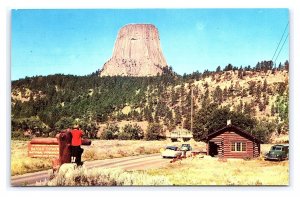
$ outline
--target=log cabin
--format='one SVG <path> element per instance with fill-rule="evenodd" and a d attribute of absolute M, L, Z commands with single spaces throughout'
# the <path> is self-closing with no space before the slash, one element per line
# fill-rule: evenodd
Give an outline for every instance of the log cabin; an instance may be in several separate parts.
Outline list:
<path fill-rule="evenodd" d="M 230 124 L 210 134 L 204 139 L 207 144 L 207 154 L 214 157 L 227 158 L 254 158 L 260 156 L 260 145 L 262 141 L 244 130 L 236 126 Z"/>

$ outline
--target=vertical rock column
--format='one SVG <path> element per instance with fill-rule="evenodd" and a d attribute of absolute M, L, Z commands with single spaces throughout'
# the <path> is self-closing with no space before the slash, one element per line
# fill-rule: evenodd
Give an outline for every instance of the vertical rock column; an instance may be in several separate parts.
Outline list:
<path fill-rule="evenodd" d="M 106 62 L 100 72 L 100 76 L 114 76 L 118 75 L 123 76 L 153 76 L 157 75 L 157 73 L 161 74 L 163 67 L 167 67 L 167 64 L 162 52 L 160 45 L 159 35 L 157 29 L 154 25 L 148 24 L 130 24 L 121 28 L 118 34 L 115 44 L 112 57 L 109 61 Z"/>

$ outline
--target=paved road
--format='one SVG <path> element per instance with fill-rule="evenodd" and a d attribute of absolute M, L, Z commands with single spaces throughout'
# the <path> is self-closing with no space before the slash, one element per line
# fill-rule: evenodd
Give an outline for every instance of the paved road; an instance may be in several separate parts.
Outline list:
<path fill-rule="evenodd" d="M 96 167 L 111 168 L 121 168 L 127 170 L 143 170 L 153 168 L 158 168 L 168 164 L 172 160 L 168 159 L 164 159 L 159 155 L 161 154 L 153 154 L 149 155 L 135 156 L 128 157 L 100 160 L 92 161 L 88 161 L 84 163 L 85 167 L 90 168 Z M 46 171 L 42 171 L 33 173 L 28 173 L 23 175 L 13 176 L 11 179 L 11 185 L 13 186 L 17 186 L 34 185 L 34 183 L 41 181 L 48 180 L 51 174 L 51 170 L 44 170 Z"/>

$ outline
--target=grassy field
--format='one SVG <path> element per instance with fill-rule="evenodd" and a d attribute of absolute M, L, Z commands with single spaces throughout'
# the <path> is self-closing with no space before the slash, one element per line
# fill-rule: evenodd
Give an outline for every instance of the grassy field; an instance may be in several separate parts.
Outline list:
<path fill-rule="evenodd" d="M 221 161 L 216 158 L 213 158 L 205 155 L 203 158 L 190 158 L 170 164 L 166 167 L 145 171 L 152 176 L 162 176 L 168 179 L 173 185 L 289 185 L 289 165 L 288 161 L 276 162 L 264 161 L 262 157 L 260 158 L 247 161 L 239 159 L 229 159 L 226 161 Z"/>
<path fill-rule="evenodd" d="M 105 184 L 118 184 L 122 185 L 143 184 L 151 185 L 152 182 L 155 186 L 160 183 L 172 185 L 287 185 L 289 182 L 289 165 L 288 161 L 278 162 L 263 161 L 262 157 L 254 160 L 247 161 L 236 159 L 229 159 L 225 162 L 211 157 L 204 156 L 204 158 L 190 158 L 170 164 L 163 168 L 137 172 L 130 172 L 116 171 L 103 172 L 100 170 L 93 172 L 88 170 L 75 173 L 83 173 L 87 179 L 92 181 L 86 184 L 94 184 L 93 180 L 105 173 L 119 174 L 124 179 L 103 180 Z M 168 141 L 129 141 L 114 140 L 110 141 L 104 140 L 93 140 L 92 146 L 82 146 L 85 150 L 83 156 L 83 161 L 121 157 L 146 154 L 157 153 L 161 151 L 159 150 L 167 145 L 180 145 L 181 143 L 172 143 Z M 27 141 L 17 141 L 13 140 L 11 143 L 11 175 L 15 175 L 48 169 L 52 168 L 51 159 L 37 158 L 31 158 L 27 157 Z M 194 149 L 204 150 L 206 144 L 192 141 L 191 143 Z M 262 144 L 261 149 L 262 156 L 270 149 L 271 144 Z M 64 181 L 68 185 L 75 183 L 71 181 Z M 129 176 L 129 180 L 125 180 L 125 176 Z M 135 180 L 134 177 L 139 177 L 139 180 Z M 97 183 L 98 186 L 103 183 Z M 145 179 L 145 182 L 140 180 Z M 57 184 L 52 182 L 52 185 Z"/>
<path fill-rule="evenodd" d="M 71 164 L 67 164 L 62 166 L 58 173 L 52 180 L 48 181 L 40 182 L 36 183 L 36 186 L 124 186 L 151 186 L 158 185 L 156 186 L 167 185 L 172 185 L 166 177 L 162 176 L 150 175 L 144 172 L 140 172 L 136 171 L 132 172 L 128 172 L 118 168 L 108 168 L 110 169 L 98 168 L 88 169 L 84 167 L 74 168 Z"/>
<path fill-rule="evenodd" d="M 103 159 L 123 157 L 130 156 L 148 154 L 159 153 L 161 148 L 163 148 L 168 145 L 175 145 L 179 146 L 183 143 L 179 142 L 171 142 L 166 140 L 164 141 L 150 141 L 128 140 L 94 140 L 91 146 L 85 146 L 87 147 L 82 146 L 85 150 L 83 154 L 83 160 L 99 160 Z M 201 150 L 205 148 L 205 143 L 201 142 L 190 141 L 189 143 L 193 146 L 194 149 L 199 149 Z"/>
<path fill-rule="evenodd" d="M 175 186 L 188 185 L 193 186 L 200 185 L 204 186 L 211 185 L 289 185 L 289 162 L 287 161 L 277 162 L 265 161 L 262 157 L 250 160 L 236 159 L 219 160 L 218 158 L 213 158 L 209 156 L 198 156 L 176 161 L 175 163 L 171 163 L 164 167 L 156 169 L 133 171 L 127 171 L 116 168 L 111 168 L 107 169 L 103 168 L 98 168 L 88 169 L 84 167 L 74 168 L 71 163 L 63 167 L 54 178 L 48 182 L 41 183 L 37 183 L 37 186 L 98 186 L 147 185 L 166 185 Z M 268 149 L 271 145 L 263 145 L 263 151 Z"/>
<path fill-rule="evenodd" d="M 82 157 L 83 161 L 97 160 L 122 157 L 147 154 L 159 153 L 161 148 L 163 148 L 167 145 L 178 145 L 182 144 L 178 142 L 172 143 L 168 141 L 149 141 L 127 140 L 93 140 L 91 146 L 81 146 L 85 149 Z M 31 158 L 27 156 L 27 147 L 28 141 L 11 140 L 11 175 L 18 175 L 30 172 L 33 172 L 52 168 L 52 159 L 42 158 Z M 206 144 L 193 141 L 189 143 L 191 143 L 195 149 L 203 149 Z"/>
<path fill-rule="evenodd" d="M 203 158 L 189 158 L 169 164 L 168 166 L 158 169 L 154 169 L 143 171 L 125 171 L 121 169 L 112 168 L 110 169 L 99 168 L 87 169 L 83 167 L 75 169 L 71 168 L 61 171 L 50 181 L 42 183 L 37 183 L 37 186 L 115 186 L 130 185 L 134 186 L 141 185 L 160 185 L 181 186 L 188 185 L 193 186 L 200 185 L 204 186 L 211 185 L 289 185 L 289 168 L 288 161 L 278 162 L 268 162 L 258 159 L 247 161 L 239 159 L 229 159 L 225 162 L 205 155 Z"/>
<path fill-rule="evenodd" d="M 34 172 L 46 169 L 48 169 L 52 168 L 52 159 L 46 158 L 31 158 L 27 156 L 27 150 L 28 141 L 24 141 L 12 140 L 11 143 L 11 175 L 18 175 L 23 174 L 29 172 Z"/>

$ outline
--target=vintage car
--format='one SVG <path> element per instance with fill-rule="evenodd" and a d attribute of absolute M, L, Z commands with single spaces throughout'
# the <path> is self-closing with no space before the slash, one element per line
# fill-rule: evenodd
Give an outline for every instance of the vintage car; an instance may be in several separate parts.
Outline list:
<path fill-rule="evenodd" d="M 192 151 L 192 146 L 189 144 L 182 144 L 180 148 L 181 151 Z"/>
<path fill-rule="evenodd" d="M 163 150 L 161 154 L 163 158 L 173 158 L 180 157 L 182 155 L 182 151 L 180 151 L 180 149 L 176 146 L 167 146 L 164 151 Z"/>
<path fill-rule="evenodd" d="M 265 156 L 265 160 L 274 160 L 281 161 L 287 159 L 288 159 L 289 155 L 289 145 L 275 145 L 273 146 L 272 146 L 270 150 Z"/>

